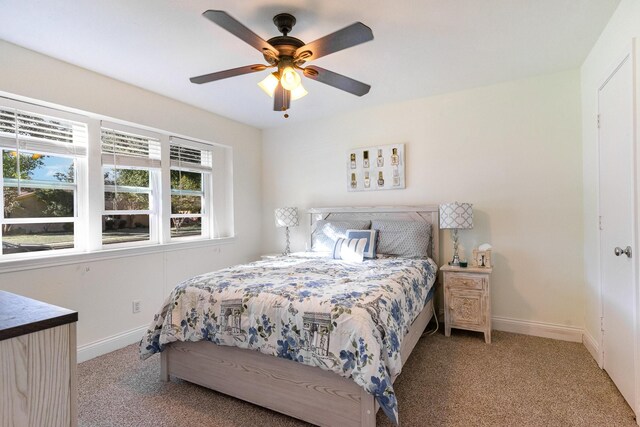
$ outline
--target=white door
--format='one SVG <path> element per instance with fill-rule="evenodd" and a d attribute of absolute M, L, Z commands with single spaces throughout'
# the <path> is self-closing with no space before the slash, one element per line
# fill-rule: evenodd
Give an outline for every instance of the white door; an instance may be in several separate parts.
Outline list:
<path fill-rule="evenodd" d="M 602 87 L 599 92 L 599 167 L 600 173 L 601 265 L 603 323 L 603 360 L 605 369 L 631 407 L 635 410 L 635 366 L 634 362 L 635 302 L 634 262 L 639 248 L 633 247 L 634 225 L 634 160 L 633 137 L 633 79 L 631 58 L 627 57 Z"/>

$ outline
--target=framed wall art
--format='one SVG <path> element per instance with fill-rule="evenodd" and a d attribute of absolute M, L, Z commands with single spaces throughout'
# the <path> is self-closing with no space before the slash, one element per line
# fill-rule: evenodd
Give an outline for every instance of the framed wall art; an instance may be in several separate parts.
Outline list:
<path fill-rule="evenodd" d="M 361 148 L 350 150 L 346 155 L 347 179 L 347 191 L 369 191 L 399 189 L 405 189 L 405 171 L 404 144 L 393 144 L 387 145 Z"/>

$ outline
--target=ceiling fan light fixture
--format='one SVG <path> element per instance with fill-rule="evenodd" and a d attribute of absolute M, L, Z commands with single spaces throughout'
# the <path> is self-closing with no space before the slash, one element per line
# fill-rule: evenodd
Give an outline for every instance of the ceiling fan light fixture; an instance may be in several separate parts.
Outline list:
<path fill-rule="evenodd" d="M 300 84 L 294 89 L 290 91 L 291 93 L 291 100 L 296 100 L 301 98 L 307 95 L 308 93 L 305 89 L 302 84 Z"/>
<path fill-rule="evenodd" d="M 268 95 L 273 98 L 276 89 L 279 82 L 277 75 L 277 73 L 271 73 L 257 85 Z"/>
<path fill-rule="evenodd" d="M 243 41 L 260 52 L 267 64 L 254 64 L 192 77 L 188 80 L 195 84 L 207 83 L 251 73 L 260 72 L 268 68 L 277 67 L 277 71 L 267 76 L 258 84 L 264 92 L 273 98 L 273 111 L 287 111 L 290 107 L 290 101 L 300 99 L 308 94 L 301 84 L 301 76 L 298 70 L 306 77 L 357 96 L 363 96 L 369 92 L 371 86 L 345 76 L 313 65 L 302 68 L 302 65 L 312 60 L 355 46 L 373 39 L 373 31 L 361 22 L 356 22 L 339 30 L 306 44 L 302 40 L 288 35 L 297 20 L 289 13 L 281 13 L 275 16 L 273 20 L 282 35 L 273 37 L 265 41 L 226 12 L 221 10 L 207 10 L 203 13 L 204 17 Z"/>
<path fill-rule="evenodd" d="M 301 83 L 301 78 L 299 74 L 295 71 L 293 67 L 287 66 L 282 69 L 280 82 L 284 89 L 292 91 L 298 87 Z"/>

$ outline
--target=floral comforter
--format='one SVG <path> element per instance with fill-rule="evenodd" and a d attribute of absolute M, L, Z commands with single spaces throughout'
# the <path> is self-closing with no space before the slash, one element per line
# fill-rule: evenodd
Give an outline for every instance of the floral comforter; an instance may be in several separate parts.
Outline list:
<path fill-rule="evenodd" d="M 140 344 L 140 356 L 144 360 L 174 341 L 211 341 L 217 344 L 257 350 L 267 354 L 322 368 L 352 379 L 375 397 L 388 417 L 397 425 L 398 409 L 391 379 L 401 372 L 402 364 L 399 352 L 408 329 L 430 298 L 437 268 L 432 260 L 420 259 L 387 258 L 368 260 L 359 265 L 326 258 L 310 258 L 293 256 L 241 265 L 201 275 L 184 281 L 173 290 L 157 314 Z"/>

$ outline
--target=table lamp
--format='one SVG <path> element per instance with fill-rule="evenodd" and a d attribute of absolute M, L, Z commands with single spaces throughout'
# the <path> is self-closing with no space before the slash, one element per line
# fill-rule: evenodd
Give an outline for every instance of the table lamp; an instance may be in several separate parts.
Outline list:
<path fill-rule="evenodd" d="M 460 261 L 458 253 L 458 229 L 473 229 L 473 213 L 472 204 L 466 203 L 453 202 L 453 203 L 440 204 L 439 209 L 439 223 L 441 229 L 451 229 L 454 251 L 452 260 L 448 265 L 458 266 L 460 265 Z"/>
<path fill-rule="evenodd" d="M 282 255 L 288 256 L 290 253 L 290 234 L 289 227 L 295 227 L 299 225 L 298 215 L 298 211 L 296 207 L 286 207 L 275 209 L 275 223 L 277 228 L 286 227 L 286 248 Z"/>

